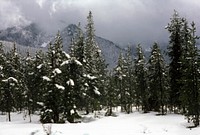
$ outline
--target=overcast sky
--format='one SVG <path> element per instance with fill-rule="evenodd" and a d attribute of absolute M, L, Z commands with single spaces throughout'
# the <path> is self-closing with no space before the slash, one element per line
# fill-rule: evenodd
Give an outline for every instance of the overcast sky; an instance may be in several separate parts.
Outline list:
<path fill-rule="evenodd" d="M 78 24 L 78 22 L 82 22 L 82 27 L 84 28 L 89 11 L 91 10 L 93 14 L 96 32 L 96 35 L 100 36 L 118 43 L 124 44 L 131 43 L 144 43 L 158 41 L 163 41 L 167 42 L 168 38 L 168 33 L 165 27 L 170 20 L 175 8 L 179 12 L 180 16 L 185 17 L 190 21 L 195 21 L 197 26 L 197 31 L 200 35 L 200 16 L 199 12 L 200 6 L 200 0 L 0 0 L 0 30 L 14 25 L 27 24 L 31 22 L 36 22 L 42 27 L 49 31 L 56 31 L 72 23 Z"/>

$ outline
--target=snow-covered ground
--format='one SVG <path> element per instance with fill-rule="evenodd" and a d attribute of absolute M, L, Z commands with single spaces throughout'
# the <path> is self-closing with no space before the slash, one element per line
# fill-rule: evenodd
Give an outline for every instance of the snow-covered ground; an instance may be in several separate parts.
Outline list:
<path fill-rule="evenodd" d="M 22 114 L 15 114 L 17 113 L 12 114 L 12 122 L 6 122 L 6 115 L 0 115 L 0 135 L 46 135 L 43 129 L 47 129 L 51 127 L 52 135 L 146 135 L 144 134 L 153 135 L 200 135 L 200 127 L 191 129 L 185 127 L 189 126 L 186 119 L 182 115 L 170 114 L 163 116 L 156 116 L 154 112 L 150 113 L 144 114 L 137 112 L 133 112 L 135 113 L 128 114 L 119 113 L 117 117 L 105 117 L 104 118 L 102 114 L 99 118 L 93 118 L 93 115 L 85 116 L 83 123 L 69 124 L 70 123 L 62 124 L 47 124 L 43 125 L 38 122 L 39 118 L 38 116 L 32 116 L 32 123 L 29 123 L 29 119 L 27 117 L 24 121 Z"/>

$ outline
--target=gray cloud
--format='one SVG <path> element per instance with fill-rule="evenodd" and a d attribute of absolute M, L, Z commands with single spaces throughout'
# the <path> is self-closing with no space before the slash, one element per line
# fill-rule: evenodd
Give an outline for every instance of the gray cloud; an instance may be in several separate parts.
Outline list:
<path fill-rule="evenodd" d="M 96 31 L 96 34 L 103 37 L 119 43 L 126 44 L 129 42 L 134 43 L 145 43 L 157 41 L 163 41 L 167 42 L 168 36 L 168 32 L 164 28 L 170 20 L 171 15 L 173 14 L 173 10 L 175 9 L 179 12 L 181 16 L 188 18 L 189 21 L 195 21 L 197 25 L 197 31 L 200 35 L 200 33 L 198 29 L 200 20 L 200 16 L 198 15 L 198 11 L 200 7 L 200 4 L 198 0 L 154 0 L 0 0 L 0 28 L 2 29 L 14 25 L 26 24 L 30 22 L 35 22 L 37 23 L 46 30 L 50 32 L 56 31 L 68 25 L 68 24 L 81 22 L 83 28 L 86 23 L 86 18 L 90 9 L 93 13 Z"/>

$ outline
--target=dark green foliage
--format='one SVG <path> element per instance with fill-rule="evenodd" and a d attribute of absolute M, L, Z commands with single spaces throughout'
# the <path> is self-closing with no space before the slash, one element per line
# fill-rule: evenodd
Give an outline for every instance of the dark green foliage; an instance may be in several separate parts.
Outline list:
<path fill-rule="evenodd" d="M 163 107 L 167 106 L 168 100 L 169 84 L 168 79 L 168 75 L 165 62 L 158 45 L 159 44 L 155 43 L 154 44 L 152 48 L 150 58 L 148 64 L 148 83 L 150 96 L 149 98 L 149 102 L 150 110 L 152 110 L 160 112 L 160 110 L 163 115 L 166 111 L 168 109 Z"/>
<path fill-rule="evenodd" d="M 30 55 L 27 51 L 27 55 L 25 59 L 24 60 L 24 70 L 25 94 L 25 104 L 26 108 L 28 111 L 29 116 L 32 114 L 34 114 L 34 112 L 39 110 L 42 106 L 40 105 L 42 104 L 44 100 L 42 95 L 44 95 L 44 90 L 43 79 L 42 77 L 46 74 L 46 70 L 44 66 L 45 65 L 44 60 L 44 54 L 40 51 L 41 52 L 36 52 L 35 56 L 30 56 Z M 31 119 L 30 120 L 31 122 Z"/>
<path fill-rule="evenodd" d="M 180 109 L 181 102 L 180 100 L 180 96 L 181 84 L 180 80 L 182 76 L 181 65 L 181 57 L 183 54 L 183 47 L 182 49 L 183 41 L 183 37 L 182 32 L 181 32 L 183 27 L 184 19 L 180 17 L 178 13 L 175 11 L 170 23 L 171 24 L 168 24 L 167 30 L 168 30 L 170 34 L 170 38 L 168 50 L 168 54 L 170 58 L 169 70 L 170 80 L 170 95 L 170 103 L 171 109 L 172 111 L 174 106 L 174 108 L 178 107 Z"/>
<path fill-rule="evenodd" d="M 121 111 L 124 111 L 125 107 L 125 96 L 124 98 L 125 94 L 125 91 L 123 85 L 124 87 L 125 78 L 126 74 L 125 76 L 124 58 L 121 52 L 118 59 L 118 63 L 115 69 L 114 70 L 114 74 L 116 87 L 116 91 L 118 95 L 119 99 L 119 102 L 121 106 Z"/>
<path fill-rule="evenodd" d="M 130 46 L 129 46 L 126 54 L 125 55 L 125 90 L 124 88 L 125 92 L 125 111 L 128 113 L 132 112 L 132 106 L 134 102 L 135 95 L 136 83 L 134 71 L 134 62 L 132 57 L 131 50 Z"/>
<path fill-rule="evenodd" d="M 107 88 L 104 94 L 105 98 L 104 98 L 106 103 L 105 104 L 108 108 L 106 114 L 104 115 L 108 116 L 112 116 L 113 114 L 112 108 L 117 106 L 119 104 L 118 93 L 116 90 L 117 90 L 117 88 L 115 80 L 114 75 L 111 74 L 111 71 L 109 75 L 107 78 L 105 84 L 106 82 L 106 88 Z"/>
<path fill-rule="evenodd" d="M 100 109 L 100 101 L 99 103 L 100 98 L 103 93 L 104 89 L 104 85 L 102 85 L 104 81 L 104 79 L 106 72 L 105 67 L 106 69 L 105 61 L 102 57 L 101 51 L 98 46 L 95 40 L 95 34 L 93 18 L 91 10 L 87 18 L 86 33 L 84 48 L 84 54 L 83 67 L 84 87 L 85 85 L 84 91 L 84 95 L 85 103 L 86 113 L 90 113 L 89 112 L 91 108 L 91 111 L 98 110 Z"/>
<path fill-rule="evenodd" d="M 119 102 L 121 105 L 121 111 L 126 111 L 124 112 L 130 113 L 132 110 L 132 105 L 134 102 L 133 100 L 135 92 L 134 71 L 133 64 L 133 60 L 131 56 L 131 52 L 130 47 L 129 47 L 124 59 L 122 52 L 119 56 L 117 65 L 115 69 L 114 70 L 114 74 L 116 86 L 115 88 L 119 98 Z"/>
<path fill-rule="evenodd" d="M 147 70 L 146 66 L 145 57 L 141 46 L 139 45 L 138 44 L 137 51 L 137 56 L 135 60 L 135 69 L 136 85 L 136 105 L 138 106 L 142 106 L 142 110 L 145 112 L 148 112 L 150 108 L 149 107 L 148 98 L 149 100 L 149 93 L 147 83 Z"/>
<path fill-rule="evenodd" d="M 21 67 L 21 60 L 19 56 L 16 51 L 16 47 L 14 43 L 13 49 L 10 52 L 6 54 L 6 58 L 7 57 L 2 69 L 3 74 L 1 82 L 2 83 L 1 96 L 2 96 L 1 101 L 2 106 L 4 106 L 5 110 L 3 108 L 3 111 L 5 111 L 8 113 L 9 117 L 9 121 L 11 120 L 10 116 L 10 112 L 14 110 L 14 108 L 19 111 L 22 111 L 22 109 L 24 105 L 24 90 L 22 89 L 24 85 L 23 82 L 23 75 Z"/>
<path fill-rule="evenodd" d="M 198 78 L 200 74 L 199 73 L 199 56 L 198 51 L 196 45 L 196 39 L 199 38 L 195 35 L 196 29 L 194 22 L 190 25 L 192 26 L 190 28 L 188 25 L 186 20 L 184 26 L 184 31 L 183 31 L 185 35 L 184 38 L 184 48 L 183 52 L 184 52 L 181 60 L 182 68 L 182 75 L 181 82 L 184 82 L 182 83 L 181 92 L 181 96 L 180 98 L 182 102 L 182 106 L 183 106 L 185 110 L 184 114 L 187 116 L 188 120 L 193 122 L 195 127 L 199 125 L 199 118 L 200 110 L 199 105 L 200 107 L 199 95 L 200 89 L 199 85 L 200 83 Z"/>
<path fill-rule="evenodd" d="M 63 111 L 62 106 L 62 99 L 60 98 L 65 88 L 62 85 L 62 78 L 61 73 L 60 66 L 63 60 L 65 60 L 64 55 L 62 49 L 62 40 L 60 36 L 59 31 L 55 39 L 55 41 L 53 47 L 51 44 L 47 55 L 47 60 L 46 67 L 47 71 L 48 71 L 45 77 L 47 79 L 45 80 L 44 80 L 46 84 L 45 95 L 44 99 L 45 103 L 42 113 L 41 118 L 41 121 L 45 121 L 42 118 L 44 118 L 46 117 L 42 115 L 47 115 L 50 116 L 48 117 L 53 116 L 50 118 L 52 122 L 57 123 L 61 121 L 62 121 L 62 116 L 60 116 Z M 51 111 L 52 115 L 48 115 L 50 114 Z"/>

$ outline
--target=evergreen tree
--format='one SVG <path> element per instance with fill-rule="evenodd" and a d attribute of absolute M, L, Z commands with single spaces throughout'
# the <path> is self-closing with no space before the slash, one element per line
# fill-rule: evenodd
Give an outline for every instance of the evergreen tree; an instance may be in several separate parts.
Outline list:
<path fill-rule="evenodd" d="M 133 66 L 134 62 L 131 54 L 131 48 L 129 45 L 128 48 L 127 52 L 125 56 L 125 86 L 123 86 L 125 89 L 125 98 L 126 102 L 125 100 L 126 104 L 125 110 L 128 114 L 129 113 L 132 111 L 132 104 L 134 103 L 134 99 L 133 101 L 135 94 L 135 83 L 134 68 L 134 64 Z"/>
<path fill-rule="evenodd" d="M 84 80 L 85 92 L 84 96 L 86 108 L 86 113 L 89 113 L 90 108 L 93 111 L 98 109 L 99 107 L 99 99 L 101 95 L 100 86 L 102 80 L 101 79 L 100 75 L 105 73 L 101 72 L 101 71 L 105 71 L 105 69 L 100 69 L 99 71 L 99 67 L 106 67 L 102 65 L 104 65 L 104 61 L 102 57 L 101 52 L 96 43 L 95 38 L 95 34 L 93 18 L 91 10 L 87 18 L 86 33 L 84 49 L 84 57 L 83 64 Z"/>
<path fill-rule="evenodd" d="M 13 109 L 14 108 L 19 111 L 22 111 L 22 109 L 24 105 L 24 97 L 23 92 L 24 94 L 23 87 L 23 81 L 21 69 L 21 61 L 19 56 L 17 52 L 16 51 L 16 47 L 15 42 L 13 48 L 10 52 L 7 53 L 7 59 L 5 65 L 3 69 L 4 76 L 2 81 L 3 85 L 2 92 L 2 104 L 3 104 L 5 109 L 8 114 L 9 121 L 11 121 L 10 113 Z"/>
<path fill-rule="evenodd" d="M 83 34 L 81 29 L 80 27 L 80 23 L 79 23 L 77 31 L 77 35 L 73 38 L 70 48 L 70 53 L 71 59 L 70 64 L 68 68 L 72 70 L 73 69 L 71 76 L 73 76 L 73 79 L 76 85 L 74 87 L 74 91 L 78 92 L 77 93 L 77 97 L 78 97 L 76 100 L 77 104 L 76 102 L 77 107 L 81 108 L 85 107 L 84 102 L 84 94 L 83 96 L 84 90 L 84 79 L 83 74 L 84 76 L 84 70 L 83 63 L 85 63 L 84 56 L 84 51 L 85 47 Z M 78 64 L 76 63 L 81 62 Z M 75 68 L 72 67 L 75 66 Z"/>
<path fill-rule="evenodd" d="M 61 64 L 61 68 L 63 79 L 65 80 L 63 84 L 63 85 L 65 88 L 63 95 L 63 100 L 64 114 L 65 114 L 68 121 L 72 123 L 75 122 L 75 118 L 79 118 L 81 116 L 79 116 L 77 111 L 77 107 L 80 107 L 82 100 L 82 89 L 83 85 L 82 81 L 82 77 L 79 71 L 82 67 L 82 64 L 74 57 L 68 57 L 68 59 Z"/>
<path fill-rule="evenodd" d="M 7 60 L 6 57 L 5 53 L 3 49 L 3 45 L 0 41 L 0 111 L 5 112 L 6 112 L 6 105 L 4 103 L 5 99 L 3 98 L 6 98 L 6 92 L 4 88 L 4 84 L 3 84 L 2 80 L 6 78 L 4 78 L 5 76 L 4 70 L 6 66 L 6 64 L 5 66 Z"/>
<path fill-rule="evenodd" d="M 182 79 L 181 77 L 182 85 L 181 89 L 182 91 L 181 95 L 182 107 L 183 105 L 186 110 L 184 112 L 188 119 L 188 121 L 192 121 L 193 122 L 195 127 L 199 125 L 199 120 L 200 110 L 199 106 L 200 106 L 200 100 L 199 94 L 200 90 L 199 83 L 200 83 L 198 78 L 200 74 L 199 69 L 199 62 L 200 62 L 198 58 L 199 58 L 198 50 L 196 44 L 196 40 L 199 38 L 195 35 L 196 29 L 194 22 L 191 25 L 191 29 L 188 25 L 187 21 L 186 20 L 184 26 L 184 30 L 183 32 L 185 36 L 184 37 L 184 55 L 183 55 L 181 60 L 182 68 Z"/>
<path fill-rule="evenodd" d="M 160 50 L 160 49 L 157 43 L 154 43 L 153 47 L 152 48 L 150 58 L 148 64 L 148 83 L 150 96 L 149 99 L 150 110 L 152 110 L 160 112 L 160 107 L 161 109 L 161 110 L 162 116 L 167 109 L 166 107 L 164 110 L 164 106 L 167 106 L 168 92 L 169 88 L 168 79 L 168 75 L 165 62 Z"/>
<path fill-rule="evenodd" d="M 117 90 L 116 85 L 115 77 L 110 71 L 110 73 L 107 77 L 106 82 L 105 82 L 107 87 L 106 88 L 108 89 L 106 89 L 104 94 L 106 103 L 106 105 L 108 108 L 108 109 L 105 115 L 107 116 L 111 116 L 114 115 L 112 109 L 112 108 L 117 106 L 119 101 L 118 102 L 119 98 L 118 100 L 118 94 L 116 90 Z"/>
<path fill-rule="evenodd" d="M 96 82 L 98 90 L 98 92 L 97 90 L 96 93 L 97 95 L 98 93 L 99 90 L 100 94 L 100 95 L 98 99 L 97 104 L 98 105 L 96 109 L 100 110 L 101 108 L 100 109 L 100 104 L 104 104 L 105 103 L 104 99 L 105 100 L 104 96 L 106 89 L 107 84 L 106 86 L 107 75 L 108 71 L 107 70 L 107 65 L 104 58 L 103 57 L 102 53 L 98 46 L 96 46 L 96 62 L 97 76 L 96 74 L 97 78 L 97 84 Z"/>
<path fill-rule="evenodd" d="M 26 90 L 25 93 L 26 94 L 25 99 L 25 106 L 28 111 L 28 115 L 30 116 L 30 123 L 31 121 L 31 114 L 34 114 L 34 112 L 39 110 L 40 109 L 43 102 L 43 94 L 44 96 L 43 89 L 44 87 L 42 81 L 43 83 L 43 78 L 42 78 L 45 74 L 44 61 L 44 57 L 41 51 L 37 52 L 36 52 L 35 56 L 30 56 L 29 52 L 27 52 L 27 55 L 24 61 L 25 65 L 24 66 L 24 70 L 25 84 L 26 84 L 24 88 Z"/>
<path fill-rule="evenodd" d="M 44 103 L 44 98 L 46 93 L 45 92 L 46 87 L 45 86 L 46 82 L 44 81 L 45 79 L 45 74 L 46 76 L 48 71 L 47 68 L 47 61 L 44 59 L 46 58 L 44 53 L 41 50 L 37 52 L 36 53 L 33 59 L 34 74 L 33 79 L 34 88 L 35 88 L 33 92 L 33 99 L 31 100 L 34 100 L 32 110 L 33 111 L 40 109 Z"/>
<path fill-rule="evenodd" d="M 34 79 L 33 75 L 34 77 L 33 63 L 33 59 L 30 55 L 28 51 L 27 54 L 27 55 L 24 61 L 25 65 L 24 63 L 24 77 L 26 78 L 25 81 L 25 85 L 26 83 L 24 90 L 25 88 L 25 107 L 28 111 L 28 115 L 30 116 L 30 123 L 31 121 L 31 114 L 33 113 L 33 109 L 32 108 L 34 102 L 35 104 L 35 101 L 33 99 L 33 90 L 35 89 L 34 85 L 33 81 L 34 83 Z"/>
<path fill-rule="evenodd" d="M 135 100 L 136 106 L 140 106 L 141 104 L 142 108 L 142 109 L 145 113 L 149 111 L 149 105 L 148 101 L 149 97 L 149 93 L 147 83 L 147 71 L 145 59 L 144 54 L 142 50 L 142 47 L 139 45 L 138 44 L 137 51 L 137 58 L 135 60 L 135 70 L 136 86 L 136 102 Z"/>
<path fill-rule="evenodd" d="M 169 95 L 171 110 L 173 110 L 173 106 L 175 109 L 177 106 L 179 109 L 181 104 L 180 99 L 180 93 L 181 85 L 180 80 L 182 75 L 181 66 L 181 56 L 183 55 L 183 51 L 182 47 L 183 41 L 182 37 L 183 37 L 181 32 L 183 27 L 184 19 L 178 16 L 180 15 L 175 11 L 171 20 L 170 24 L 168 24 L 167 29 L 168 30 L 170 34 L 170 38 L 168 50 L 168 54 L 170 59 L 169 67 L 170 83 L 170 91 Z"/>
<path fill-rule="evenodd" d="M 53 123 L 63 122 L 63 116 L 61 116 L 62 112 L 63 112 L 62 103 L 62 99 L 60 98 L 65 89 L 63 85 L 62 87 L 62 79 L 61 72 L 62 74 L 61 68 L 60 66 L 64 59 L 63 60 L 62 41 L 59 31 L 55 39 L 55 41 L 53 47 L 51 44 L 47 55 L 47 75 L 43 77 L 46 82 L 46 90 L 45 101 L 45 105 L 42 112 L 41 117 L 41 122 L 44 123 L 54 122 Z"/>
<path fill-rule="evenodd" d="M 134 77 L 134 73 L 133 60 L 131 56 L 131 50 L 129 46 L 128 49 L 128 50 L 125 56 L 127 56 L 124 58 L 122 54 L 122 53 L 119 55 L 117 67 L 115 69 L 115 80 L 117 85 L 117 89 L 119 93 L 121 107 L 122 111 L 127 111 L 125 112 L 130 113 L 132 110 L 133 99 L 135 92 L 134 93 L 135 87 L 134 83 L 135 78 Z"/>
<path fill-rule="evenodd" d="M 115 67 L 114 72 L 116 87 L 116 92 L 118 93 L 119 101 L 119 102 L 121 106 L 121 110 L 122 112 L 125 111 L 126 106 L 125 91 L 124 87 L 126 74 L 125 69 L 125 61 L 123 56 L 121 52 L 118 59 L 118 62 L 116 68 Z"/>
<path fill-rule="evenodd" d="M 71 43 L 70 50 L 70 55 L 71 57 L 75 57 L 79 62 L 83 63 L 84 57 L 84 38 L 83 33 L 80 27 L 80 23 L 79 22 L 78 29 L 76 37 L 73 38 Z"/>

